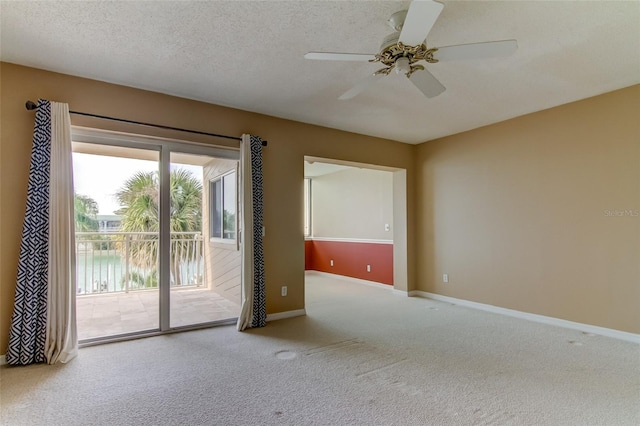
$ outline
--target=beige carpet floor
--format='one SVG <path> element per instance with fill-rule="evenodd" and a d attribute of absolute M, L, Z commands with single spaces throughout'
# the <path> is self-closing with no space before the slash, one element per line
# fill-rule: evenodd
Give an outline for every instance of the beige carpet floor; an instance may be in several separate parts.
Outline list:
<path fill-rule="evenodd" d="M 387 290 L 350 282 L 311 275 L 307 277 L 307 316 L 271 322 L 264 328 L 238 334 L 233 327 L 220 327 L 80 349 L 80 356 L 67 365 L 0 368 L 1 380 L 0 421 L 5 425 L 613 425 L 640 425 L 640 345 L 424 299 L 402 297 Z"/>

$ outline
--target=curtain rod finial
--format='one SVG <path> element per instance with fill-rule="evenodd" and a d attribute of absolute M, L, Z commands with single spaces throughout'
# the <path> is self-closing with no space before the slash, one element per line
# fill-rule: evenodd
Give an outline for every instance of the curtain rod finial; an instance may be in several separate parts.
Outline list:
<path fill-rule="evenodd" d="M 37 109 L 37 105 L 32 101 L 28 100 L 27 102 L 26 100 L 25 106 L 27 110 L 33 110 Z"/>

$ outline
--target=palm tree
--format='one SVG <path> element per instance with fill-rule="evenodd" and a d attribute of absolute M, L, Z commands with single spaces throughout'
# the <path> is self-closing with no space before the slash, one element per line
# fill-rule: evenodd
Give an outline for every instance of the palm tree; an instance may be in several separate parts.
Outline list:
<path fill-rule="evenodd" d="M 122 207 L 117 213 L 122 217 L 122 232 L 152 232 L 156 235 L 134 236 L 129 246 L 129 253 L 125 253 L 132 261 L 134 265 L 140 268 L 151 269 L 157 265 L 158 253 L 159 211 L 159 177 L 158 172 L 138 172 L 126 181 L 123 186 L 116 194 L 116 198 Z M 180 256 L 187 243 L 179 241 L 180 237 L 174 233 L 201 231 L 202 221 L 202 183 L 188 171 L 180 168 L 170 173 L 170 226 L 172 242 L 171 247 L 171 274 L 175 285 L 182 285 L 181 270 L 181 260 Z"/>
<path fill-rule="evenodd" d="M 188 232 L 201 231 L 202 227 L 202 186 L 201 182 L 194 178 L 192 174 L 183 169 L 177 169 L 171 173 L 170 180 L 170 199 L 171 209 L 170 222 L 171 232 Z"/>
<path fill-rule="evenodd" d="M 123 207 L 115 213 L 122 217 L 121 226 L 122 231 L 127 232 L 157 232 L 159 228 L 158 218 L 159 218 L 158 208 L 159 194 L 158 190 L 159 184 L 158 172 L 137 172 L 125 182 L 123 186 L 115 195 L 116 199 Z"/>

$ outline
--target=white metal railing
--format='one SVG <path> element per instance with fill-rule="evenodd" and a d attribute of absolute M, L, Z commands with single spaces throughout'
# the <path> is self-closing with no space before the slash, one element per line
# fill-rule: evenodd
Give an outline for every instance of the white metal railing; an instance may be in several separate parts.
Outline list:
<path fill-rule="evenodd" d="M 152 232 L 76 232 L 76 281 L 78 294 L 124 292 L 158 288 L 158 233 Z M 203 262 L 203 238 L 201 232 L 171 232 L 170 260 L 171 286 L 202 286 Z"/>

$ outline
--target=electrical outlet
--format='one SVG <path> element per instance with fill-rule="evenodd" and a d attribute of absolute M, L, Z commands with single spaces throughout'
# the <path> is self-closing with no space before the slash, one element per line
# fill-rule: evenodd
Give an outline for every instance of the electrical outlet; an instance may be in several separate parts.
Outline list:
<path fill-rule="evenodd" d="M 281 289 L 281 296 L 287 296 L 287 286 L 282 286 Z"/>
<path fill-rule="evenodd" d="M 388 232 L 389 230 L 390 232 L 390 224 L 385 224 L 384 226 L 384 230 Z"/>
<path fill-rule="evenodd" d="M 371 272 L 371 265 L 367 265 L 367 272 Z"/>
<path fill-rule="evenodd" d="M 448 275 L 449 274 L 443 274 L 442 279 L 444 283 L 448 283 L 449 282 Z"/>
<path fill-rule="evenodd" d="M 334 264 L 334 262 L 331 258 L 330 262 L 330 266 L 332 266 L 333 268 Z"/>

